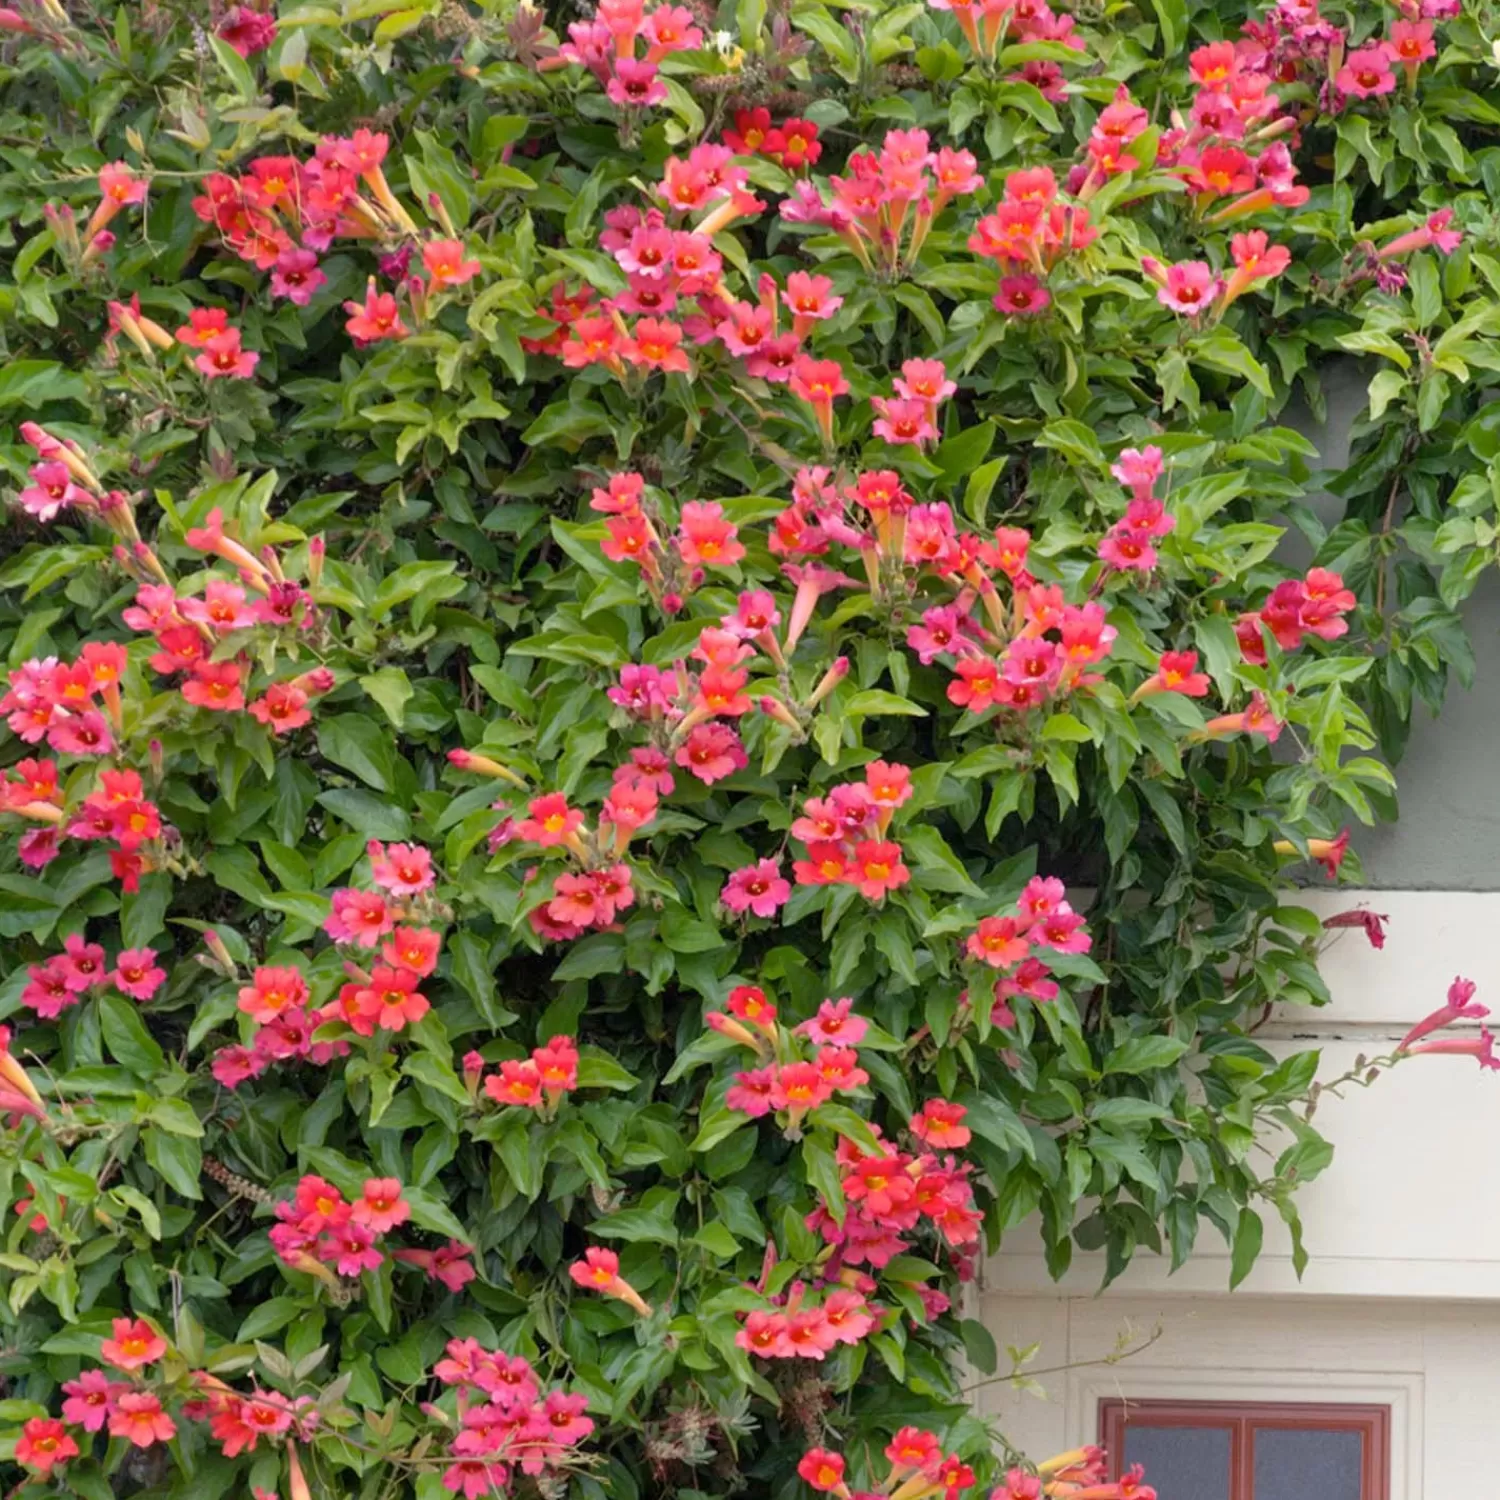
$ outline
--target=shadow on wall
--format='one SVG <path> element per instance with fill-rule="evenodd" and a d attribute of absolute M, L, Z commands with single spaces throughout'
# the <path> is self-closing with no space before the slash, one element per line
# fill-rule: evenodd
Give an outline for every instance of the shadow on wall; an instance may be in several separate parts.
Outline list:
<path fill-rule="evenodd" d="M 1380 888 L 1483 890 L 1500 889 L 1500 664 L 1500 580 L 1491 569 L 1462 611 L 1477 657 L 1476 681 L 1471 691 L 1452 684 L 1440 719 L 1418 705 L 1406 754 L 1397 769 L 1401 821 L 1372 830 L 1356 828 L 1353 842 L 1363 862 L 1368 886 Z M 1323 469 L 1339 470 L 1348 462 L 1351 428 L 1365 410 L 1369 369 L 1352 359 L 1322 371 L 1327 418 L 1318 423 L 1304 406 L 1289 407 L 1283 420 L 1318 446 Z M 1309 499 L 1325 525 L 1334 526 L 1342 514 L 1342 501 L 1323 493 Z M 1305 566 L 1310 556 L 1299 535 L 1294 537 L 1283 555 L 1290 566 Z"/>

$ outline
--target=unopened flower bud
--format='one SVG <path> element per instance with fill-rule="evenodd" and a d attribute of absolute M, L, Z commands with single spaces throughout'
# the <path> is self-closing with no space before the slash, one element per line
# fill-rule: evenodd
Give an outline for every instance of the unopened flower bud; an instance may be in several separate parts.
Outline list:
<path fill-rule="evenodd" d="M 840 655 L 828 669 L 820 680 L 807 701 L 806 708 L 813 709 L 847 676 L 850 666 L 849 658 Z"/>
<path fill-rule="evenodd" d="M 514 772 L 488 756 L 478 755 L 464 748 L 456 748 L 447 751 L 447 760 L 458 770 L 501 779 L 523 789 L 526 785 L 525 781 Z"/>
<path fill-rule="evenodd" d="M 207 929 L 203 934 L 203 942 L 217 964 L 228 976 L 233 976 L 238 968 L 223 941 L 214 929 Z"/>
<path fill-rule="evenodd" d="M 316 588 L 321 583 L 326 551 L 325 538 L 320 534 L 310 538 L 308 545 L 308 578 L 311 585 Z"/>
<path fill-rule="evenodd" d="M 481 1054 L 476 1051 L 470 1051 L 462 1058 L 462 1066 L 464 1086 L 471 1100 L 476 1099 L 485 1066 L 485 1062 Z"/>
<path fill-rule="evenodd" d="M 288 1439 L 286 1446 L 289 1475 L 289 1490 L 290 1500 L 311 1500 L 311 1494 L 301 1466 L 295 1443 Z"/>

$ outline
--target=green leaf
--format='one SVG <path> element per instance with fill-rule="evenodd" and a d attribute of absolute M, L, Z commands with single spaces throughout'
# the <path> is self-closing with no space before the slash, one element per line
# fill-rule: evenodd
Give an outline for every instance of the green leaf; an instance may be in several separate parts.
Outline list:
<path fill-rule="evenodd" d="M 374 838 L 382 840 L 403 840 L 411 835 L 411 821 L 407 812 L 386 799 L 364 790 L 336 788 L 319 794 L 315 801 L 347 823 L 362 838 Z"/>
<path fill-rule="evenodd" d="M 585 1046 L 580 1049 L 578 1068 L 578 1088 L 600 1088 L 629 1091 L 641 1082 L 610 1055 L 593 1046 Z"/>
<path fill-rule="evenodd" d="M 202 1151 L 198 1140 L 168 1133 L 153 1127 L 145 1129 L 143 1136 L 147 1161 L 169 1186 L 183 1197 L 195 1200 L 202 1197 L 200 1182 L 202 1167 Z"/>
<path fill-rule="evenodd" d="M 423 1188 L 407 1185 L 403 1190 L 403 1196 L 410 1205 L 412 1221 L 421 1227 L 439 1235 L 465 1243 L 471 1243 L 471 1233 L 443 1202 Z"/>
<path fill-rule="evenodd" d="M 165 915 L 173 895 L 173 879 L 162 872 L 142 876 L 137 892 L 123 895 L 121 902 L 121 930 L 122 946 L 129 948 L 143 948 L 165 930 Z"/>
<path fill-rule="evenodd" d="M 1185 0 L 1150 0 L 1161 32 L 1163 61 L 1171 59 L 1180 51 L 1188 29 L 1188 14 Z"/>
<path fill-rule="evenodd" d="M 1144 1036 L 1131 1038 L 1110 1053 L 1103 1065 L 1103 1074 L 1140 1074 L 1174 1065 L 1187 1051 L 1188 1044 L 1176 1038 L 1164 1036 Z"/>
<path fill-rule="evenodd" d="M 842 706 L 846 717 L 882 716 L 927 717 L 928 710 L 908 699 L 887 691 L 876 689 L 868 689 L 854 693 Z"/>
<path fill-rule="evenodd" d="M 674 1246 L 678 1243 L 678 1233 L 675 1225 L 676 1193 L 667 1193 L 652 1207 L 629 1208 L 594 1220 L 590 1227 L 592 1234 L 598 1238 L 619 1240 L 631 1243 L 653 1243 Z"/>
<path fill-rule="evenodd" d="M 98 1001 L 101 1029 L 105 1044 L 114 1058 L 141 1078 L 152 1078 L 163 1070 L 165 1061 L 162 1050 L 148 1031 L 134 1003 L 114 994 L 107 993 L 100 996 Z"/>
<path fill-rule="evenodd" d="M 364 715 L 342 714 L 320 721 L 317 736 L 319 750 L 327 760 L 353 773 L 379 791 L 390 792 L 394 777 L 393 754 L 389 732 Z"/>
<path fill-rule="evenodd" d="M 1261 1250 L 1264 1230 L 1262 1220 L 1253 1210 L 1247 1206 L 1241 1207 L 1233 1241 L 1231 1263 L 1230 1290 L 1234 1289 L 1246 1278 Z"/>
<path fill-rule="evenodd" d="M 960 432 L 942 442 L 934 452 L 933 459 L 951 485 L 955 485 L 974 473 L 986 459 L 997 431 L 993 423 L 985 422 Z"/>
<path fill-rule="evenodd" d="M 406 706 L 415 692 L 403 669 L 393 666 L 386 666 L 373 673 L 362 676 L 359 680 L 366 693 L 382 708 L 393 726 L 399 729 L 403 726 Z"/>

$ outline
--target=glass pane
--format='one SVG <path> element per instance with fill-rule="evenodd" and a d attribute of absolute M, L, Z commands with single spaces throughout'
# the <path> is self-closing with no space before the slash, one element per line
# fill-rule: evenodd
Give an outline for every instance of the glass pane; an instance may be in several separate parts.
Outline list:
<path fill-rule="evenodd" d="M 1140 1462 L 1146 1470 L 1146 1481 L 1156 1490 L 1160 1500 L 1230 1500 L 1231 1433 L 1227 1428 L 1127 1426 L 1124 1445 L 1124 1468 Z"/>
<path fill-rule="evenodd" d="M 1361 1500 L 1363 1435 L 1359 1431 L 1258 1429 L 1253 1432 L 1254 1458 L 1254 1500 Z"/>

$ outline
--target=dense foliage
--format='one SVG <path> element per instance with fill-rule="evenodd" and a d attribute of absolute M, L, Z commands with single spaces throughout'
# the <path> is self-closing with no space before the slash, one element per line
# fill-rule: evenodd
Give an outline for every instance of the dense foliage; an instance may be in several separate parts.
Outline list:
<path fill-rule="evenodd" d="M 1416 699 L 1435 706 L 1472 659 L 1456 609 L 1497 547 L 1496 240 L 1500 106 L 1481 23 L 1449 0 L 1386 6 L 978 3 L 601 5 L 549 15 L 501 0 L 220 5 L 29 0 L 1 9 L 0 418 L 15 501 L 1 522 L 0 1071 L 4 1371 L 20 1495 L 616 1495 L 841 1494 L 1150 1497 L 1090 1451 L 1036 1467 L 971 1411 L 964 1381 L 1011 1368 L 963 1298 L 986 1247 L 1038 1232 L 1054 1274 L 1087 1249 L 1113 1278 L 1141 1248 L 1183 1261 L 1204 1224 L 1231 1243 L 1236 1280 L 1331 1152 L 1306 1119 L 1315 1054 L 1273 1056 L 1250 1034 L 1270 1003 L 1319 1004 L 1321 924 L 1284 896 L 1290 867 L 1353 868 L 1346 824 L 1394 815 L 1392 773 Z M 1288 408 L 1320 409 L 1320 371 L 1355 357 L 1374 378 L 1331 530 L 1309 502 L 1326 480 Z M 1488 1036 L 1419 1046 L 1491 1058 Z M 1441 1023 L 1479 1013 L 1456 989 Z"/>

